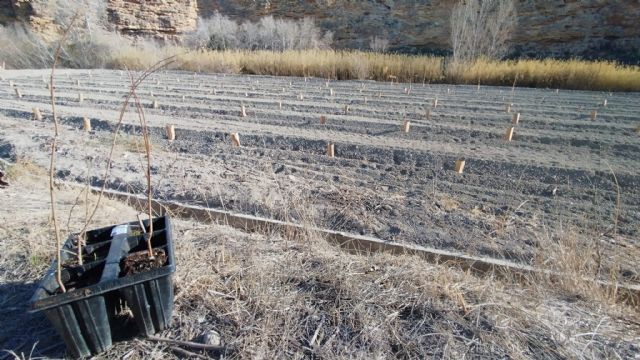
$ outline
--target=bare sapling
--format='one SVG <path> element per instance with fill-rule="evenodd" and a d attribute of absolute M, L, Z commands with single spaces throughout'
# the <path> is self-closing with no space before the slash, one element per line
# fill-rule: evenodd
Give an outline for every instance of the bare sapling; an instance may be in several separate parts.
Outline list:
<path fill-rule="evenodd" d="M 50 79 L 50 99 L 52 110 L 52 114 L 54 125 L 54 136 L 51 145 L 51 150 L 49 176 L 49 187 L 51 206 L 51 211 L 52 221 L 56 243 L 56 280 L 61 292 L 65 293 L 66 289 L 62 280 L 62 275 L 61 240 L 60 231 L 57 219 L 56 204 L 56 198 L 54 182 L 57 143 L 59 136 L 59 124 L 56 112 L 55 101 L 54 78 L 56 66 L 60 56 L 62 45 L 65 41 L 78 15 L 77 11 L 71 19 L 64 31 L 61 38 L 58 43 L 51 68 Z M 79 264 L 82 264 L 82 239 L 78 239 L 78 251 L 77 256 Z"/>
<path fill-rule="evenodd" d="M 145 175 L 147 182 L 147 200 L 149 221 L 149 227 L 147 232 L 147 245 L 148 255 L 150 259 L 154 258 L 152 243 L 153 227 L 152 189 L 151 180 L 151 145 L 147 122 L 145 117 L 143 108 L 134 88 L 135 80 L 132 74 L 130 72 L 130 78 L 132 90 L 132 96 L 133 96 L 140 124 L 141 131 L 144 143 L 145 152 L 147 161 L 147 165 Z M 142 230 L 146 230 L 143 226 Z"/>
<path fill-rule="evenodd" d="M 134 96 L 136 90 L 144 80 L 159 70 L 171 64 L 177 55 L 174 55 L 163 59 L 152 65 L 141 73 L 136 79 L 132 80 L 129 90 L 122 104 L 110 148 L 106 163 L 105 170 L 102 179 L 102 185 L 95 204 L 82 229 L 79 234 L 81 239 L 85 239 L 87 229 L 98 209 L 101 203 L 107 185 L 107 181 L 111 167 L 114 152 L 117 139 L 124 120 L 124 116 L 131 100 Z M 149 196 L 148 203 L 151 216 L 151 187 L 148 185 Z M 145 150 L 150 151 L 150 141 L 145 144 Z M 149 237 L 148 242 L 149 246 L 152 244 Z M 147 156 L 148 160 L 148 164 L 150 163 L 149 156 Z M 152 226 L 151 217 L 150 219 L 150 226 Z"/>

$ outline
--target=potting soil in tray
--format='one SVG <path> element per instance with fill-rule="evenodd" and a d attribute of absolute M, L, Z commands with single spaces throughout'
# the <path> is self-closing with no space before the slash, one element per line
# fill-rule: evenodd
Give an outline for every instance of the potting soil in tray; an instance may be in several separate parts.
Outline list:
<path fill-rule="evenodd" d="M 150 257 L 148 251 L 146 250 L 135 252 L 122 259 L 120 263 L 120 270 L 121 268 L 120 276 L 125 276 L 143 272 L 162 267 L 167 263 L 167 257 L 165 251 L 159 248 L 153 248 L 153 257 Z"/>

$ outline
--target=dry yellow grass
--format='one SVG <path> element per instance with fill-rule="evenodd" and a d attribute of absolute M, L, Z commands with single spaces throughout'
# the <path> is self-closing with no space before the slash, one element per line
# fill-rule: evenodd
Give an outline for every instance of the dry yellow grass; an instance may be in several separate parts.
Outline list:
<path fill-rule="evenodd" d="M 112 58 L 107 62 L 109 67 L 142 70 L 164 57 L 176 55 L 172 68 L 200 72 L 220 72 L 283 76 L 306 76 L 340 80 L 359 79 L 421 83 L 441 83 L 497 85 L 510 86 L 514 83 L 518 86 L 617 91 L 640 91 L 640 66 L 625 66 L 605 61 L 596 62 L 576 60 L 515 60 L 503 61 L 479 60 L 471 64 L 447 64 L 444 57 L 386 54 L 357 51 L 311 50 L 278 52 L 237 50 L 217 51 L 191 51 L 178 47 L 157 48 L 148 46 L 138 47 L 126 46 L 111 54 Z"/>
<path fill-rule="evenodd" d="M 451 82 L 466 84 L 480 84 L 511 86 L 515 82 L 516 86 L 594 90 L 640 91 L 640 68 L 636 66 L 625 66 L 606 61 L 554 60 L 525 60 L 503 61 L 479 60 L 472 64 L 452 64 L 447 69 L 447 77 Z"/>

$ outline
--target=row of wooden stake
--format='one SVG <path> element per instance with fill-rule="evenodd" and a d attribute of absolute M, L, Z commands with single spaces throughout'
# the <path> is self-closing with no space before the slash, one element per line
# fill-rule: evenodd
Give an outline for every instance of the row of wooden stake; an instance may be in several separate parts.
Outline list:
<path fill-rule="evenodd" d="M 174 125 L 166 125 L 166 135 L 168 140 L 172 142 L 176 138 Z M 460 173 L 464 172 L 465 160 L 460 159 L 455 162 L 455 172 Z M 231 133 L 230 137 L 234 146 L 241 147 L 239 133 Z M 509 126 L 505 135 L 505 140 L 512 142 L 515 126 Z M 327 156 L 331 157 L 335 157 L 335 147 L 333 143 L 327 143 Z M 83 127 L 86 132 L 91 131 L 91 124 L 89 118 L 83 117 Z M 36 120 L 43 121 L 43 116 L 38 108 L 33 108 L 33 115 Z M 406 133 L 410 131 L 411 122 L 405 119 L 402 125 L 402 131 Z M 513 113 L 512 118 L 512 124 L 515 125 L 519 124 L 520 118 L 520 113 Z M 243 118 L 247 116 L 245 105 L 241 105 L 241 110 L 240 114 Z M 325 115 L 320 115 L 320 124 L 326 124 L 327 119 Z M 15 91 L 18 98 L 23 97 L 20 91 L 16 86 Z M 152 108 L 157 109 L 159 105 L 156 99 L 152 103 Z M 511 113 L 511 108 L 513 104 L 506 104 L 506 112 Z M 596 119 L 597 111 L 593 110 L 591 114 L 592 121 Z M 431 112 L 428 107 L 425 114 L 427 119 L 430 119 Z M 437 108 L 438 102 L 438 98 L 434 98 L 433 103 L 433 108 Z M 81 92 L 78 97 L 78 101 L 82 103 L 84 98 Z M 349 106 L 345 104 L 345 113 L 349 112 Z M 603 106 L 607 107 L 607 101 L 605 98 Z M 282 108 L 282 103 L 279 101 L 279 107 Z M 10 82 L 10 86 L 13 87 L 13 82 Z M 76 84 L 79 86 L 79 79 Z"/>

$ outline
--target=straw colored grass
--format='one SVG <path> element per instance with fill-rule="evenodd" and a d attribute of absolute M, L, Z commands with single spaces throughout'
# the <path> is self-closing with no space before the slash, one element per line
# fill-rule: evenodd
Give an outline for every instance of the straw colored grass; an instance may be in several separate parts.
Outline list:
<path fill-rule="evenodd" d="M 574 60 L 517 60 L 502 61 L 480 60 L 470 64 L 447 63 L 444 57 L 389 54 L 355 51 L 309 50 L 280 52 L 239 50 L 190 52 L 181 48 L 172 47 L 150 50 L 146 48 L 128 47 L 113 54 L 108 66 L 116 68 L 143 69 L 163 57 L 178 53 L 172 68 L 200 72 L 219 72 L 282 76 L 303 76 L 342 80 L 352 79 L 417 83 L 442 83 L 496 85 L 553 88 L 616 91 L 640 91 L 640 66 L 625 66 L 612 62 L 601 61 L 597 62 Z"/>
<path fill-rule="evenodd" d="M 476 84 L 512 86 L 514 82 L 518 86 L 591 90 L 640 91 L 640 66 L 625 66 L 606 61 L 554 60 L 548 59 L 546 60 L 517 60 L 503 61 L 479 60 L 472 64 L 451 64 L 447 70 L 447 77 L 452 83 L 471 84 Z"/>

